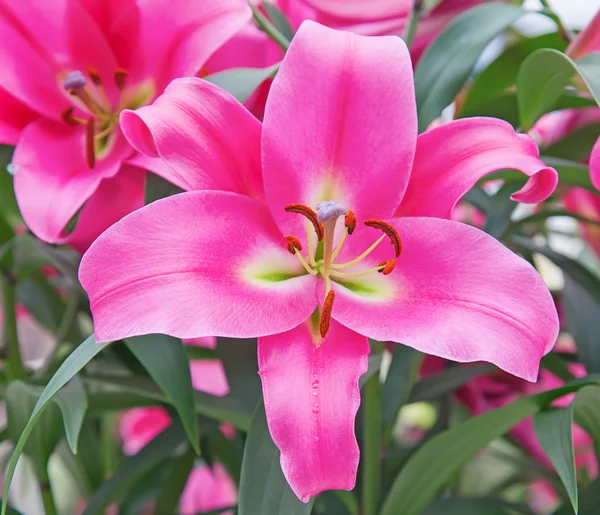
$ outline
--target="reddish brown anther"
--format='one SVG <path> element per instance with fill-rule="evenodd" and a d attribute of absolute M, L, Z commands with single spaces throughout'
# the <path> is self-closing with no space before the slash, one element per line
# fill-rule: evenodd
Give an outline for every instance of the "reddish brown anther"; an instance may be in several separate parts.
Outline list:
<path fill-rule="evenodd" d="M 289 212 L 301 214 L 307 218 L 312 224 L 317 235 L 318 240 L 321 241 L 324 236 L 324 228 L 321 222 L 319 222 L 317 213 L 309 207 L 301 204 L 291 204 L 284 208 L 286 212 Z"/>
<path fill-rule="evenodd" d="M 379 220 L 367 220 L 364 222 L 366 226 L 375 228 L 380 230 L 386 234 L 390 239 L 395 249 L 395 253 L 397 258 L 399 256 L 402 250 L 402 241 L 399 235 L 392 225 L 386 222 Z"/>
<path fill-rule="evenodd" d="M 121 68 L 117 68 L 114 73 L 114 80 L 116 85 L 119 90 L 123 90 L 125 88 L 125 84 L 128 73 L 125 69 Z"/>
<path fill-rule="evenodd" d="M 90 117 L 87 122 L 86 131 L 86 155 L 87 163 L 90 169 L 93 169 L 95 165 L 95 143 L 94 139 L 95 133 L 95 121 L 93 117 Z"/>
<path fill-rule="evenodd" d="M 335 295 L 333 291 L 329 291 L 326 297 L 322 308 L 319 328 L 321 337 L 325 337 L 330 327 L 331 316 Z"/>
<path fill-rule="evenodd" d="M 348 230 L 348 234 L 351 235 L 354 231 L 356 227 L 357 223 L 356 217 L 353 211 L 352 210 L 348 210 L 348 211 L 344 218 L 344 224 L 345 226 Z"/>
<path fill-rule="evenodd" d="M 62 111 L 61 116 L 64 121 L 69 125 L 73 126 L 77 126 L 79 123 L 74 117 L 73 115 L 74 109 L 73 107 L 69 107 Z"/>
<path fill-rule="evenodd" d="M 98 86 L 101 85 L 101 79 L 99 74 L 96 68 L 92 66 L 88 66 L 88 75 L 93 83 Z"/>
<path fill-rule="evenodd" d="M 288 235 L 284 238 L 286 238 L 287 246 L 288 251 L 295 256 L 296 250 L 300 251 L 302 250 L 302 246 L 299 239 L 296 237 L 292 235 Z"/>
<path fill-rule="evenodd" d="M 380 263 L 378 266 L 383 267 L 381 270 L 378 270 L 378 273 L 382 273 L 383 275 L 387 275 L 391 274 L 395 267 L 396 263 L 396 259 L 390 259 Z"/>

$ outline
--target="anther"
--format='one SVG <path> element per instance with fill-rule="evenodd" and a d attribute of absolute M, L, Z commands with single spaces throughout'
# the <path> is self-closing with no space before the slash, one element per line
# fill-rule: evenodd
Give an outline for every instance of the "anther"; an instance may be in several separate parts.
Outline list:
<path fill-rule="evenodd" d="M 333 303 L 335 298 L 335 294 L 333 290 L 328 292 L 326 297 L 322 308 L 319 327 L 320 331 L 320 335 L 324 338 L 328 332 L 330 325 Z"/>
<path fill-rule="evenodd" d="M 292 235 L 288 235 L 286 237 L 285 236 L 287 244 L 287 248 L 290 253 L 294 255 L 296 254 L 296 250 L 300 251 L 302 250 L 302 246 L 299 239 L 296 237 Z"/>
<path fill-rule="evenodd" d="M 75 118 L 73 115 L 74 110 L 75 109 L 71 106 L 62 111 L 61 116 L 64 121 L 69 125 L 73 126 L 77 126 L 79 123 Z"/>
<path fill-rule="evenodd" d="M 93 117 L 90 117 L 87 122 L 86 133 L 86 155 L 87 163 L 90 169 L 93 169 L 95 165 L 95 143 L 94 139 L 95 131 L 95 122 Z"/>
<path fill-rule="evenodd" d="M 69 73 L 66 77 L 63 83 L 64 89 L 68 91 L 71 90 L 77 90 L 82 88 L 86 86 L 87 81 L 84 75 L 81 71 L 77 70 Z"/>
<path fill-rule="evenodd" d="M 307 218 L 311 222 L 313 226 L 318 239 L 320 241 L 324 238 L 324 228 L 321 222 L 319 221 L 317 213 L 311 208 L 307 206 L 300 204 L 291 204 L 284 208 L 286 212 L 289 212 L 301 214 Z"/>
<path fill-rule="evenodd" d="M 375 228 L 380 230 L 386 234 L 390 239 L 395 249 L 395 253 L 397 258 L 399 256 L 402 250 L 402 242 L 400 237 L 396 230 L 389 223 L 379 220 L 367 220 L 364 222 L 366 226 Z"/>
<path fill-rule="evenodd" d="M 378 269 L 378 273 L 382 273 L 383 275 L 387 275 L 391 274 L 395 267 L 396 263 L 396 259 L 390 259 L 380 263 L 378 266 L 383 268 L 379 270 Z"/>
<path fill-rule="evenodd" d="M 114 72 L 114 80 L 116 85 L 118 89 L 122 91 L 125 87 L 125 83 L 128 75 L 128 73 L 125 69 L 121 68 L 117 68 Z"/>
<path fill-rule="evenodd" d="M 92 66 L 88 66 L 88 74 L 94 84 L 97 86 L 101 85 L 101 79 L 99 74 L 96 68 Z"/>
<path fill-rule="evenodd" d="M 354 231 L 356 227 L 357 223 L 356 217 L 353 211 L 352 210 L 348 210 L 346 216 L 345 214 L 344 223 L 345 226 L 348 230 L 348 234 L 351 235 Z"/>

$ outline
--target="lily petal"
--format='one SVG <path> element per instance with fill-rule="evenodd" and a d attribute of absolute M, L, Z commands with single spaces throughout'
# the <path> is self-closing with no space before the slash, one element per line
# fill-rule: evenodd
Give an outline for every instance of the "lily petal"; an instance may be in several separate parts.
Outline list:
<path fill-rule="evenodd" d="M 490 118 L 468 118 L 447 123 L 421 134 L 418 139 L 413 169 L 406 193 L 395 216 L 427 216 L 443 218 L 450 218 L 454 207 L 463 195 L 480 179 L 490 173 L 503 169 L 517 169 L 530 178 L 526 185 L 511 197 L 516 201 L 530 203 L 540 202 L 548 198 L 557 186 L 559 176 L 555 170 L 546 166 L 539 158 L 539 150 L 533 139 L 527 135 L 516 133 L 510 124 L 502 120 Z"/>
<path fill-rule="evenodd" d="M 19 137 L 21 131 L 30 123 L 40 116 L 37 113 L 18 100 L 0 87 L 0 144 L 15 145 Z"/>
<path fill-rule="evenodd" d="M 273 82 L 265 110 L 262 155 L 265 192 L 275 220 L 284 233 L 303 234 L 306 227 L 301 219 L 284 212 L 285 205 L 299 203 L 314 206 L 320 201 L 334 199 L 344 204 L 361 218 L 389 218 L 398 206 L 407 183 L 415 149 L 417 126 L 411 62 L 406 45 L 397 37 L 370 38 L 327 28 L 307 20 L 300 27 Z"/>
<path fill-rule="evenodd" d="M 92 245 L 82 260 L 79 276 L 82 285 L 89 295 L 98 341 L 114 340 L 142 334 L 160 333 L 182 338 L 206 336 L 253 337 L 289 330 L 308 318 L 317 306 L 315 278 L 306 274 L 301 276 L 301 264 L 285 249 L 285 241 L 274 225 L 264 204 L 244 196 L 223 192 L 202 191 L 178 194 L 155 202 L 127 216 L 103 233 Z"/>
<path fill-rule="evenodd" d="M 347 327 L 376 340 L 399 342 L 426 353 L 460 362 L 487 361 L 514 375 L 535 382 L 541 357 L 550 351 L 556 341 L 559 328 L 558 317 L 552 297 L 542 279 L 531 265 L 485 233 L 473 227 L 458 222 L 431 218 L 404 218 L 389 220 L 402 238 L 403 249 L 393 272 L 386 276 L 378 275 L 375 287 L 370 277 L 350 288 L 339 285 L 335 286 L 336 296 L 332 316 Z M 363 266 L 372 266 L 391 257 L 392 250 L 384 241 L 369 257 L 371 262 Z M 357 248 L 367 248 L 375 238 L 362 236 L 368 232 L 356 230 L 349 243 Z"/>
<path fill-rule="evenodd" d="M 269 429 L 275 443 L 281 451 L 281 464 L 283 472 L 294 493 L 304 502 L 308 502 L 310 497 L 329 489 L 354 489 L 359 458 L 359 450 L 354 432 L 354 421 L 360 402 L 358 379 L 367 369 L 369 346 L 366 338 L 332 321 L 329 332 L 320 345 L 314 341 L 307 322 L 286 333 L 259 338 L 258 343 L 259 373 L 262 379 L 265 407 Z"/>
<path fill-rule="evenodd" d="M 590 166 L 590 177 L 593 185 L 598 189 L 600 189 L 600 137 L 596 142 L 593 148 L 591 153 L 589 166 Z"/>
<path fill-rule="evenodd" d="M 81 211 L 76 227 L 66 240 L 69 245 L 83 254 L 97 237 L 109 227 L 128 214 L 144 206 L 145 200 L 145 186 L 146 172 L 139 168 L 127 165 L 123 165 L 115 177 L 102 180 L 96 190 L 88 200 Z"/>
<path fill-rule="evenodd" d="M 174 80 L 153 104 L 133 111 L 127 110 L 122 113 L 120 119 L 123 132 L 134 147 L 141 153 L 154 158 L 160 157 L 172 171 L 170 177 L 162 176 L 186 190 L 211 189 L 236 192 L 254 197 L 262 197 L 262 183 L 260 163 L 260 123 L 232 96 L 216 86 L 198 78 L 183 78 Z"/>
<path fill-rule="evenodd" d="M 85 202 L 96 190 L 103 179 L 113 177 L 119 171 L 122 158 L 132 151 L 120 134 L 116 135 L 114 146 L 105 158 L 98 159 L 93 170 L 87 164 L 85 153 L 85 129 L 46 119 L 39 119 L 26 127 L 22 132 L 13 156 L 13 163 L 16 167 L 14 183 L 16 197 L 22 214 L 28 226 L 39 238 L 51 243 L 63 243 L 65 239 L 64 228 Z"/>

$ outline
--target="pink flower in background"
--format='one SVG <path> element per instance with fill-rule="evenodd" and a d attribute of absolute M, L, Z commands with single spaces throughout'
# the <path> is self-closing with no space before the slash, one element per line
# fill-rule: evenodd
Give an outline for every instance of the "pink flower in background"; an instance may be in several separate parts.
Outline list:
<path fill-rule="evenodd" d="M 419 350 L 463 362 L 486 360 L 532 382 L 537 376 L 540 359 L 555 343 L 559 325 L 552 298 L 534 268 L 485 233 L 449 219 L 455 204 L 483 175 L 502 168 L 519 169 L 531 179 L 513 198 L 533 203 L 545 199 L 556 187 L 557 175 L 539 160 L 537 146 L 528 136 L 516 134 L 506 122 L 482 117 L 448 123 L 418 136 L 411 63 L 405 44 L 396 37 L 369 38 L 305 22 L 298 32 L 273 83 L 262 125 L 228 94 L 201 79 L 176 79 L 153 105 L 121 116 L 123 130 L 136 149 L 149 156 L 160 157 L 195 190 L 153 203 L 119 222 L 94 243 L 81 262 L 80 279 L 90 298 L 98 342 L 149 333 L 167 333 L 184 339 L 215 334 L 233 337 L 258 337 L 259 369 L 270 431 L 281 452 L 282 470 L 295 493 L 304 501 L 326 489 L 353 489 L 359 457 L 353 424 L 360 400 L 358 378 L 367 370 L 368 339 L 402 342 Z"/>
<path fill-rule="evenodd" d="M 214 52 L 249 20 L 250 12 L 244 0 L 48 0 L 0 0 L 0 60 L 4 68 L 0 78 L 0 143 L 16 145 L 13 161 L 15 173 L 15 191 L 21 212 L 28 226 L 39 238 L 52 243 L 66 242 L 83 251 L 97 235 L 121 217 L 143 205 L 145 174 L 148 169 L 185 188 L 166 166 L 136 154 L 123 136 L 119 127 L 119 113 L 125 108 L 133 109 L 151 102 L 173 78 L 194 75 Z M 69 236 L 65 230 L 68 223 L 81 210 L 77 227 Z"/>
<path fill-rule="evenodd" d="M 237 501 L 237 491 L 234 483 L 221 464 L 216 463 L 212 468 L 206 465 L 195 467 L 190 474 L 180 501 L 180 505 L 181 515 L 194 515 L 200 512 L 205 512 L 230 507 L 235 505 Z M 232 512 L 224 512 L 224 515 L 229 515 L 234 513 Z"/>

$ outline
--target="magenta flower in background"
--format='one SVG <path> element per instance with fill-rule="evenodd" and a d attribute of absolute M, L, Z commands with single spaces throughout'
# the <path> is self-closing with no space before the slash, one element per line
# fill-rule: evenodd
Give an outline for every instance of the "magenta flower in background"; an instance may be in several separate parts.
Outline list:
<path fill-rule="evenodd" d="M 98 342 L 149 333 L 164 333 L 183 338 L 205 336 L 258 337 L 258 353 L 267 419 L 274 442 L 281 449 L 282 470 L 295 493 L 304 501 L 326 489 L 353 489 L 359 457 L 353 422 L 361 399 L 357 380 L 367 370 L 368 339 L 400 342 L 425 352 L 463 362 L 486 360 L 526 380 L 536 380 L 540 359 L 555 343 L 559 325 L 552 298 L 535 269 L 487 234 L 449 219 L 455 204 L 482 176 L 499 169 L 514 168 L 531 177 L 514 199 L 534 203 L 547 198 L 557 185 L 557 173 L 539 160 L 537 147 L 529 136 L 516 134 L 509 124 L 495 119 L 475 118 L 446 124 L 418 136 L 411 61 L 405 44 L 397 37 L 368 38 L 306 22 L 300 28 L 273 83 L 262 124 L 227 93 L 198 78 L 176 79 L 151 106 L 121 114 L 122 128 L 135 148 L 147 156 L 159 157 L 195 191 L 169 197 L 133 213 L 104 233 L 83 257 L 79 277 L 90 298 Z"/>
<path fill-rule="evenodd" d="M 126 108 L 133 109 L 152 102 L 173 78 L 194 75 L 214 52 L 250 19 L 250 10 L 244 0 L 85 0 L 20 1 L 0 0 L 0 61 L 4 67 L 0 79 L 0 143 L 17 144 L 14 155 L 15 191 L 21 212 L 30 229 L 40 238 L 51 243 L 67 242 L 84 251 L 97 235 L 121 217 L 143 205 L 145 173 L 148 169 L 178 185 L 183 186 L 161 163 L 136 154 L 120 132 L 119 113 Z M 83 206 L 76 229 L 69 236 L 64 228 Z"/>

